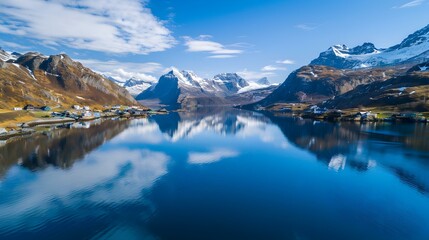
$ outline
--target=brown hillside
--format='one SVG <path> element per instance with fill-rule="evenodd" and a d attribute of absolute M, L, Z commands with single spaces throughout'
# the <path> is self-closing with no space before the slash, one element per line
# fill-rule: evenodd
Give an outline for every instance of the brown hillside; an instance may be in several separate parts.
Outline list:
<path fill-rule="evenodd" d="M 93 107 L 100 107 L 104 105 L 137 105 L 137 103 L 131 95 L 123 88 L 118 86 L 100 75 L 85 67 L 80 63 L 74 61 L 64 54 L 47 57 L 37 53 L 27 53 L 15 61 L 15 63 L 7 62 L 0 62 L 0 97 L 2 100 L 0 103 L 0 108 L 11 108 L 17 106 L 21 107 L 27 104 L 38 105 L 61 106 L 67 108 L 75 104 L 92 106 Z"/>

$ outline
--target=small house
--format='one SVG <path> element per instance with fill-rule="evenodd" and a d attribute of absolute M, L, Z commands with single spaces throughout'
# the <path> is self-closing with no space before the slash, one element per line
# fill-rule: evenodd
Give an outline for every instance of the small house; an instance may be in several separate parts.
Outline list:
<path fill-rule="evenodd" d="M 87 111 L 83 113 L 82 117 L 93 117 L 93 116 L 92 112 L 88 111 Z"/>
<path fill-rule="evenodd" d="M 19 107 L 14 107 L 13 110 L 15 111 L 19 111 L 23 110 L 23 108 Z"/>
<path fill-rule="evenodd" d="M 26 105 L 24 108 L 24 110 L 30 111 L 35 110 L 35 107 L 32 105 Z"/>
<path fill-rule="evenodd" d="M 89 106 L 84 106 L 83 109 L 84 110 L 88 111 L 91 110 Z"/>
<path fill-rule="evenodd" d="M 73 105 L 72 108 L 76 110 L 81 110 L 81 106 L 77 105 Z"/>
<path fill-rule="evenodd" d="M 43 111 L 51 111 L 51 108 L 48 106 L 44 106 L 40 109 Z"/>
<path fill-rule="evenodd" d="M 372 120 L 372 121 L 377 119 L 378 115 L 379 114 L 373 113 L 370 111 L 368 112 L 360 112 L 356 115 L 361 117 L 361 120 Z"/>

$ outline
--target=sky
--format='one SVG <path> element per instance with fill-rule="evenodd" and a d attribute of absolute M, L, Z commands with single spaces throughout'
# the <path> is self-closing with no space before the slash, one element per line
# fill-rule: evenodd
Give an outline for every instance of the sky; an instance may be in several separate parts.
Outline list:
<path fill-rule="evenodd" d="M 385 48 L 399 43 L 411 33 L 429 24 L 429 0 L 347 0 L 306 0 L 301 1 L 281 0 L 80 0 L 0 0 L 0 47 L 6 50 L 21 52 L 36 51 L 48 55 L 64 53 L 96 71 L 124 81 L 132 77 L 144 80 L 155 81 L 172 67 L 184 70 L 191 70 L 201 77 L 210 78 L 217 74 L 225 72 L 235 72 L 250 81 L 266 77 L 273 82 L 279 83 L 284 81 L 290 72 L 308 63 L 332 45 L 343 44 L 353 47 L 370 41 L 380 48 Z"/>

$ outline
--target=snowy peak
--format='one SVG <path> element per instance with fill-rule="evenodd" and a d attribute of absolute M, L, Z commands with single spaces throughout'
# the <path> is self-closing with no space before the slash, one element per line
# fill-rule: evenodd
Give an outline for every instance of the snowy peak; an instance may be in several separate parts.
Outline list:
<path fill-rule="evenodd" d="M 141 80 L 134 78 L 132 78 L 128 80 L 123 84 L 123 87 L 128 88 L 126 87 L 131 87 L 141 84 L 148 83 L 147 81 Z"/>
<path fill-rule="evenodd" d="M 331 47 L 320 55 L 322 57 L 334 57 L 347 58 L 354 55 L 356 56 L 360 55 L 371 54 L 376 54 L 380 52 L 380 50 L 376 48 L 374 44 L 370 43 L 367 42 L 362 45 L 351 48 L 343 44 L 344 45 L 335 45 Z"/>
<path fill-rule="evenodd" d="M 400 49 L 407 48 L 424 44 L 427 44 L 429 41 L 429 25 L 427 25 L 427 26 L 411 34 L 401 42 L 401 43 L 390 48 L 386 51 L 392 51 Z"/>
<path fill-rule="evenodd" d="M 194 73 L 190 71 L 180 71 L 174 67 L 171 71 L 161 77 L 161 78 L 165 78 L 177 81 L 179 86 L 196 87 L 201 87 L 201 83 L 205 80 L 199 77 Z"/>
<path fill-rule="evenodd" d="M 14 52 L 8 52 L 0 48 L 0 59 L 1 61 L 5 61 L 5 62 L 10 60 L 14 60 L 18 59 L 21 55 L 20 53 Z"/>
<path fill-rule="evenodd" d="M 367 42 L 360 46 L 358 46 L 349 50 L 349 54 L 357 55 L 368 54 L 376 53 L 380 52 L 379 49 L 376 48 L 374 44 L 370 43 Z"/>
<path fill-rule="evenodd" d="M 264 85 L 271 85 L 271 84 L 268 79 L 269 78 L 265 77 L 263 78 L 262 78 L 256 81 L 257 84 Z"/>
<path fill-rule="evenodd" d="M 242 88 L 248 86 L 249 84 L 248 82 L 236 73 L 223 73 L 216 75 L 214 78 L 215 81 L 221 81 L 225 83 L 229 83 L 236 84 L 237 89 L 238 88 Z"/>
<path fill-rule="evenodd" d="M 146 80 L 141 80 L 134 78 L 132 78 L 123 83 L 123 87 L 126 88 L 129 93 L 134 97 L 136 96 L 145 90 L 149 88 L 153 85 L 153 82 L 145 81 Z"/>
<path fill-rule="evenodd" d="M 326 51 L 321 53 L 318 58 L 315 59 L 309 64 L 314 65 L 321 65 L 333 67 L 341 69 L 353 69 L 373 67 L 386 66 L 404 63 L 420 63 L 429 60 L 429 25 L 406 37 L 401 43 L 392 47 L 385 49 L 378 49 L 371 43 L 364 43 L 364 44 L 353 48 L 349 48 L 345 45 L 336 45 L 331 47 Z"/>

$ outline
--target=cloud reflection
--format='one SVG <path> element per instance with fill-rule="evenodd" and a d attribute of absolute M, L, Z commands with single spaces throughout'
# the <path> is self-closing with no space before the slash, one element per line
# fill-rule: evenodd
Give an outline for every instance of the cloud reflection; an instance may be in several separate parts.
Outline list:
<path fill-rule="evenodd" d="M 163 153 L 146 150 L 114 149 L 116 150 L 98 151 L 88 155 L 85 161 L 81 161 L 74 164 L 73 168 L 66 171 L 51 167 L 22 180 L 24 169 L 16 167 L 2 183 L 1 195 L 8 194 L 8 198 L 0 204 L 0 229 L 6 226 L 18 226 L 25 220 L 27 215 L 36 213 L 46 219 L 49 214 L 55 215 L 60 213 L 51 209 L 62 209 L 65 202 L 67 206 L 77 208 L 85 204 L 118 204 L 141 199 L 142 191 L 151 187 L 157 179 L 167 173 L 167 164 L 170 157 Z M 22 181 L 21 185 L 12 184 L 17 181 Z M 6 186 L 11 186 L 9 190 Z"/>
<path fill-rule="evenodd" d="M 230 158 L 238 156 L 240 153 L 236 151 L 228 149 L 217 149 L 219 150 L 214 150 L 210 152 L 190 152 L 189 155 L 188 159 L 188 163 L 193 164 L 206 164 L 216 162 L 221 160 L 225 158 Z"/>

